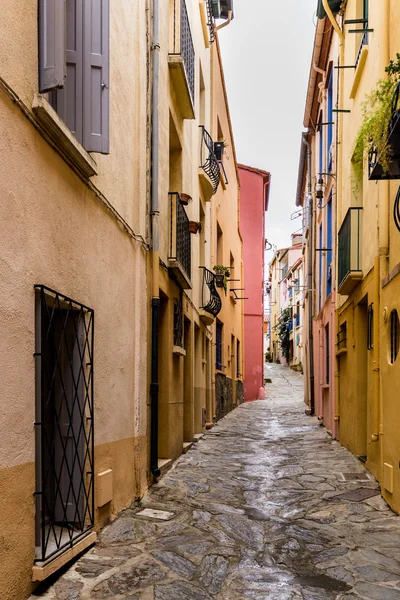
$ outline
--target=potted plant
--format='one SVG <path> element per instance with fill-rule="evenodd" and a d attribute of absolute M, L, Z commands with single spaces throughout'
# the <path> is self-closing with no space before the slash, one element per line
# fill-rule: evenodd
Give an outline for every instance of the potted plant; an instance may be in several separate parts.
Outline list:
<path fill-rule="evenodd" d="M 393 141 L 390 137 L 398 120 L 400 105 L 399 91 L 400 73 L 400 54 L 396 54 L 396 60 L 391 60 L 389 64 L 385 69 L 388 75 L 387 79 L 378 80 L 376 87 L 366 97 L 362 105 L 362 123 L 356 138 L 353 159 L 357 177 L 362 177 L 364 158 L 369 157 L 370 179 L 395 178 L 390 172 L 393 159 Z"/>
<path fill-rule="evenodd" d="M 198 230 L 199 232 L 201 228 L 201 223 L 194 221 L 189 221 L 188 224 L 188 228 L 189 232 L 193 234 L 197 234 Z"/>
<path fill-rule="evenodd" d="M 214 269 L 215 274 L 216 286 L 218 287 L 222 287 L 224 288 L 225 296 L 227 293 L 227 284 L 228 278 L 230 275 L 230 268 L 226 266 L 222 265 L 214 265 L 213 269 Z"/>
<path fill-rule="evenodd" d="M 185 193 L 181 193 L 180 196 L 180 201 L 182 205 L 187 206 L 192 199 L 193 198 L 189 195 Z"/>

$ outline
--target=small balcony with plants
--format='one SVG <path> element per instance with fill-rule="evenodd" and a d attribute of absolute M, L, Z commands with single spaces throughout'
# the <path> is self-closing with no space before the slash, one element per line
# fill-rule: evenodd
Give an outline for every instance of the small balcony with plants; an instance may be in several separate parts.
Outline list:
<path fill-rule="evenodd" d="M 170 217 L 169 254 L 168 259 L 169 267 L 182 289 L 191 289 L 191 242 L 190 221 L 188 217 L 179 193 L 178 192 L 169 193 L 170 205 Z"/>
<path fill-rule="evenodd" d="M 343 295 L 349 295 L 360 281 L 362 280 L 363 276 L 361 265 L 361 223 L 362 207 L 350 207 L 348 211 L 338 233 L 338 292 Z"/>
<path fill-rule="evenodd" d="M 358 176 L 362 176 L 364 160 L 368 159 L 368 176 L 370 180 L 377 180 L 400 179 L 400 54 L 396 54 L 396 60 L 392 60 L 386 68 L 387 77 L 378 81 L 375 88 L 367 95 L 363 104 L 362 122 L 355 141 L 355 150 L 353 156 L 353 162 Z"/>
<path fill-rule="evenodd" d="M 205 267 L 201 266 L 200 268 L 203 272 L 201 288 L 201 295 L 200 318 L 203 323 L 208 326 L 212 324 L 222 308 L 222 300 L 216 288 L 216 275 L 211 271 Z"/>
<path fill-rule="evenodd" d="M 221 177 L 220 163 L 217 158 L 216 153 L 217 148 L 220 150 L 218 146 L 214 143 L 213 139 L 204 126 L 200 126 L 200 153 L 199 176 L 200 182 L 203 192 L 205 201 L 210 201 L 212 197 L 217 192 Z"/>
<path fill-rule="evenodd" d="M 172 85 L 175 87 L 175 93 L 181 114 L 184 119 L 195 119 L 195 114 L 194 110 L 195 102 L 195 53 L 185 0 L 170 0 L 170 38 L 169 57 L 168 62 Z"/>

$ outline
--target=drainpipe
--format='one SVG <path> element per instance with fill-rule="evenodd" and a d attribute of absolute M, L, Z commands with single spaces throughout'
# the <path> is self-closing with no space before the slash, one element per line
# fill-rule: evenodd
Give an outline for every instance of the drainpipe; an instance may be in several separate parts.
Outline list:
<path fill-rule="evenodd" d="M 159 112 L 158 108 L 159 96 L 159 67 L 160 59 L 159 20 L 159 0 L 153 0 L 153 42 L 152 47 L 153 61 L 152 84 L 152 135 L 151 146 L 152 160 L 151 183 L 151 214 L 152 236 L 152 283 L 151 338 L 151 383 L 150 387 L 151 405 L 151 433 L 150 466 L 152 475 L 157 478 L 161 474 L 158 465 L 158 417 L 159 387 L 158 372 L 159 354 L 158 350 L 160 297 L 159 292 L 159 204 L 158 199 L 159 177 Z"/>
<path fill-rule="evenodd" d="M 310 294 L 308 306 L 309 310 L 308 318 L 309 324 L 309 353 L 310 375 L 310 405 L 311 415 L 314 415 L 315 411 L 314 371 L 314 351 L 313 328 L 313 304 L 312 300 L 313 278 L 313 210 L 312 183 L 312 175 L 311 171 L 312 165 L 312 152 L 311 147 L 304 134 L 303 136 L 303 142 L 307 148 L 307 198 L 309 210 L 309 242 L 308 265 L 307 288 L 308 293 Z"/>

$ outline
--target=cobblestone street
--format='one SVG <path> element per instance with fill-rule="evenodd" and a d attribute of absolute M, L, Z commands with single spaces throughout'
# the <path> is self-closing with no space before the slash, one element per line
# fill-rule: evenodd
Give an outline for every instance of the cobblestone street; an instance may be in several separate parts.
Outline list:
<path fill-rule="evenodd" d="M 152 488 L 140 505 L 134 505 L 103 531 L 96 547 L 79 560 L 48 591 L 42 591 L 42 598 L 61 600 L 238 600 L 244 599 L 265 600 L 360 598 L 382 600 L 400 599 L 400 521 L 381 498 L 376 482 L 359 461 L 332 439 L 315 418 L 307 417 L 304 412 L 302 376 L 279 365 L 269 365 L 266 370 L 273 383 L 267 384 L 267 399 L 241 406 L 203 436 L 159 483 Z M 166 512 L 162 514 L 138 515 L 145 508 Z"/>

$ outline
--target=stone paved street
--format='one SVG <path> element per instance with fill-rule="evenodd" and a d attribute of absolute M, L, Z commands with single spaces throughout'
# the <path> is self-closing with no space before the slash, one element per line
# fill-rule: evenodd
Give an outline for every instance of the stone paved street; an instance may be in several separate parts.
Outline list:
<path fill-rule="evenodd" d="M 264 600 L 359 598 L 379 600 L 400 600 L 400 521 L 381 498 L 375 480 L 353 456 L 332 439 L 318 421 L 304 415 L 302 376 L 279 365 L 268 365 L 266 370 L 273 383 L 267 385 L 267 399 L 242 406 L 229 415 L 203 437 L 145 497 L 139 507 L 135 505 L 104 530 L 96 547 L 73 565 L 42 597 L 47 599 L 70 600 L 239 600 L 245 599 Z M 136 516 L 143 507 L 168 511 L 168 521 Z M 369 497 L 360 502 L 345 495 L 359 488 Z"/>

